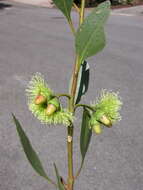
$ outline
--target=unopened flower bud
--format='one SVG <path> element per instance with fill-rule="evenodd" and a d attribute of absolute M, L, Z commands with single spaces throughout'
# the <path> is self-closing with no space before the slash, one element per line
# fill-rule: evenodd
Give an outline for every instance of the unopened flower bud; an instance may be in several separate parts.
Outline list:
<path fill-rule="evenodd" d="M 102 115 L 100 119 L 100 122 L 107 126 L 108 127 L 112 127 L 112 125 L 111 121 L 106 115 Z"/>
<path fill-rule="evenodd" d="M 105 113 L 103 111 L 99 110 L 96 112 L 95 111 L 95 115 L 97 119 L 97 121 L 98 121 L 105 125 L 105 126 L 110 127 L 112 126 L 112 123 L 110 119 L 109 120 L 109 116 L 108 118 Z"/>
<path fill-rule="evenodd" d="M 48 103 L 48 105 L 46 111 L 47 115 L 49 115 L 49 116 L 53 114 L 53 113 L 59 109 L 60 105 L 59 100 L 56 98 L 51 99 Z"/>
<path fill-rule="evenodd" d="M 42 104 L 46 102 L 46 97 L 45 97 L 42 95 L 38 95 L 35 99 L 35 104 L 37 105 Z"/>
<path fill-rule="evenodd" d="M 102 129 L 99 122 L 93 117 L 90 121 L 90 128 L 97 134 L 101 134 L 102 133 Z"/>
<path fill-rule="evenodd" d="M 92 130 L 98 135 L 102 133 L 103 132 L 101 127 L 99 123 L 98 123 L 92 127 Z"/>
<path fill-rule="evenodd" d="M 47 115 L 49 116 L 53 114 L 57 109 L 53 104 L 48 104 L 46 111 Z"/>

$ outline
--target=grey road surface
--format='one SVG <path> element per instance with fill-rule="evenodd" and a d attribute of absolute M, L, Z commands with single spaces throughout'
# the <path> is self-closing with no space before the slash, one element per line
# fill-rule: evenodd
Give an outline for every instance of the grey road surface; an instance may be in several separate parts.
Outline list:
<path fill-rule="evenodd" d="M 50 87 L 56 92 L 67 92 L 69 81 L 72 70 L 74 59 L 73 37 L 63 16 L 58 10 L 42 8 L 7 2 L 5 1 L 5 6 L 0 6 L 0 190 L 54 190 L 54 187 L 38 176 L 33 170 L 27 161 L 20 144 L 11 116 L 11 112 L 15 113 L 20 121 L 38 153 L 47 172 L 50 177 L 55 178 L 53 167 L 53 162 L 56 162 L 62 176 L 66 177 L 67 171 L 65 159 L 66 153 L 65 149 L 66 147 L 66 130 L 64 126 L 51 127 L 43 125 L 32 116 L 28 109 L 25 94 L 25 88 L 32 75 L 36 72 L 41 72 L 45 77 Z M 91 68 L 90 77 L 90 84 L 88 93 L 81 101 L 87 103 L 94 101 L 102 89 L 106 89 L 120 92 L 124 105 L 122 111 L 122 121 L 116 125 L 111 129 L 105 129 L 103 134 L 99 136 L 93 135 L 92 140 L 82 173 L 75 185 L 75 190 L 143 190 L 143 16 L 139 15 L 122 15 L 115 12 L 110 18 L 106 27 L 107 37 L 107 45 L 103 52 L 94 57 L 88 59 Z M 79 144 L 80 122 L 80 113 L 78 112 L 76 122 L 74 152 L 75 153 L 74 160 L 77 168 L 80 162 Z M 76 12 L 72 13 L 74 24 L 77 25 L 76 16 Z"/>

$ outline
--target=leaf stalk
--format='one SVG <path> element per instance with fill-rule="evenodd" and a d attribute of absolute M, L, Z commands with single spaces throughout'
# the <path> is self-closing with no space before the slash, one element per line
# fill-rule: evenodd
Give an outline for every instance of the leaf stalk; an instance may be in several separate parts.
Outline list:
<path fill-rule="evenodd" d="M 75 110 L 79 107 L 82 107 L 87 108 L 94 112 L 96 111 L 90 106 L 85 104 L 76 104 L 74 108 Z"/>
<path fill-rule="evenodd" d="M 73 3 L 73 6 L 78 13 L 80 14 L 80 8 L 75 4 L 77 3 Z"/>
<path fill-rule="evenodd" d="M 76 180 L 78 176 L 79 176 L 83 166 L 84 162 L 84 160 L 82 160 L 80 167 L 77 172 L 74 178 L 74 180 Z"/>
<path fill-rule="evenodd" d="M 71 30 L 74 36 L 75 36 L 76 32 L 72 21 L 71 18 L 68 22 Z"/>

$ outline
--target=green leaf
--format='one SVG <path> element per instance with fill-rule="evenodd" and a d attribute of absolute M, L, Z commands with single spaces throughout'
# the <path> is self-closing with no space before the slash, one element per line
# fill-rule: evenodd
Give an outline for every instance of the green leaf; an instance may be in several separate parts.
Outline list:
<path fill-rule="evenodd" d="M 28 160 L 35 171 L 41 176 L 45 178 L 49 181 L 50 181 L 44 170 L 42 165 L 38 157 L 38 156 L 31 145 L 31 144 L 28 138 L 22 128 L 21 125 L 14 115 L 12 114 L 14 122 L 16 126 L 17 131 L 20 138 L 21 143 L 24 151 L 26 155 Z"/>
<path fill-rule="evenodd" d="M 66 17 L 68 20 L 69 21 L 71 21 L 71 16 L 70 15 L 73 2 L 73 0 L 53 0 L 53 1 L 55 4 L 61 11 Z"/>
<path fill-rule="evenodd" d="M 64 186 L 61 181 L 61 176 L 60 178 L 59 173 L 55 163 L 54 162 L 54 166 L 57 179 L 58 185 L 59 190 L 65 190 Z"/>
<path fill-rule="evenodd" d="M 88 110 L 84 108 L 83 112 L 82 123 L 81 129 L 80 140 L 80 147 L 82 158 L 83 161 L 84 159 L 86 154 L 89 146 L 92 134 L 92 131 L 89 127 L 89 125 L 90 115 Z"/>
<path fill-rule="evenodd" d="M 87 58 L 94 55 L 99 52 L 104 48 L 106 41 L 105 43 L 104 25 L 107 20 L 108 17 L 110 12 L 110 3 L 111 2 L 107 1 L 103 3 L 102 3 L 89 14 L 89 16 L 87 16 L 82 24 L 79 28 L 76 34 L 76 39 L 75 43 L 76 47 L 76 51 L 80 58 L 80 62 L 81 62 Z"/>
<path fill-rule="evenodd" d="M 75 98 L 75 102 L 77 105 L 80 101 L 82 96 L 85 95 L 86 91 L 87 93 L 89 82 L 89 73 L 90 75 L 89 70 L 89 64 L 85 61 L 84 61 L 81 66 L 80 69 L 78 77 L 77 87 L 76 92 Z"/>

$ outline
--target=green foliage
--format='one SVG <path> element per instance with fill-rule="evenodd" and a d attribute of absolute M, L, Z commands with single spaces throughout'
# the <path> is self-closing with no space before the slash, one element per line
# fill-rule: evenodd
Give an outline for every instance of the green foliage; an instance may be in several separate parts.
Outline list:
<path fill-rule="evenodd" d="M 55 163 L 54 162 L 54 167 L 57 179 L 58 185 L 58 189 L 61 190 L 65 190 L 65 189 L 62 183 L 61 182 L 61 178 L 59 174 L 58 170 Z"/>
<path fill-rule="evenodd" d="M 78 77 L 77 88 L 76 90 L 75 101 L 76 104 L 80 102 L 82 96 L 85 95 L 86 91 L 87 93 L 89 82 L 89 76 L 90 72 L 89 69 L 89 65 L 85 60 L 81 65 Z"/>
<path fill-rule="evenodd" d="M 47 180 L 49 181 L 49 179 L 43 168 L 43 167 L 38 157 L 38 156 L 35 151 L 31 145 L 31 144 L 28 138 L 22 128 L 21 125 L 14 115 L 12 113 L 14 123 L 15 123 L 18 134 L 22 145 L 24 151 L 29 162 L 33 168 L 39 175 L 43 177 Z"/>
<path fill-rule="evenodd" d="M 87 16 L 82 24 L 79 28 L 76 34 L 76 42 L 75 40 L 76 47 L 76 51 L 80 58 L 80 63 L 87 58 L 94 55 L 99 52 L 104 48 L 105 44 L 105 38 L 104 29 L 104 25 L 109 15 L 110 11 L 110 3 L 111 2 L 107 1 L 101 4 L 90 13 L 89 16 Z"/>
<path fill-rule="evenodd" d="M 73 2 L 73 0 L 53 0 L 53 1 L 55 4 L 61 11 L 66 17 L 68 21 L 71 21 L 71 16 L 70 15 Z"/>
<path fill-rule="evenodd" d="M 90 122 L 89 124 L 90 120 L 90 115 L 88 110 L 86 109 L 83 110 L 82 123 L 81 127 L 80 142 L 80 149 L 82 157 L 82 160 L 84 160 L 86 154 L 89 146 L 92 134 L 92 130 L 90 128 Z"/>

